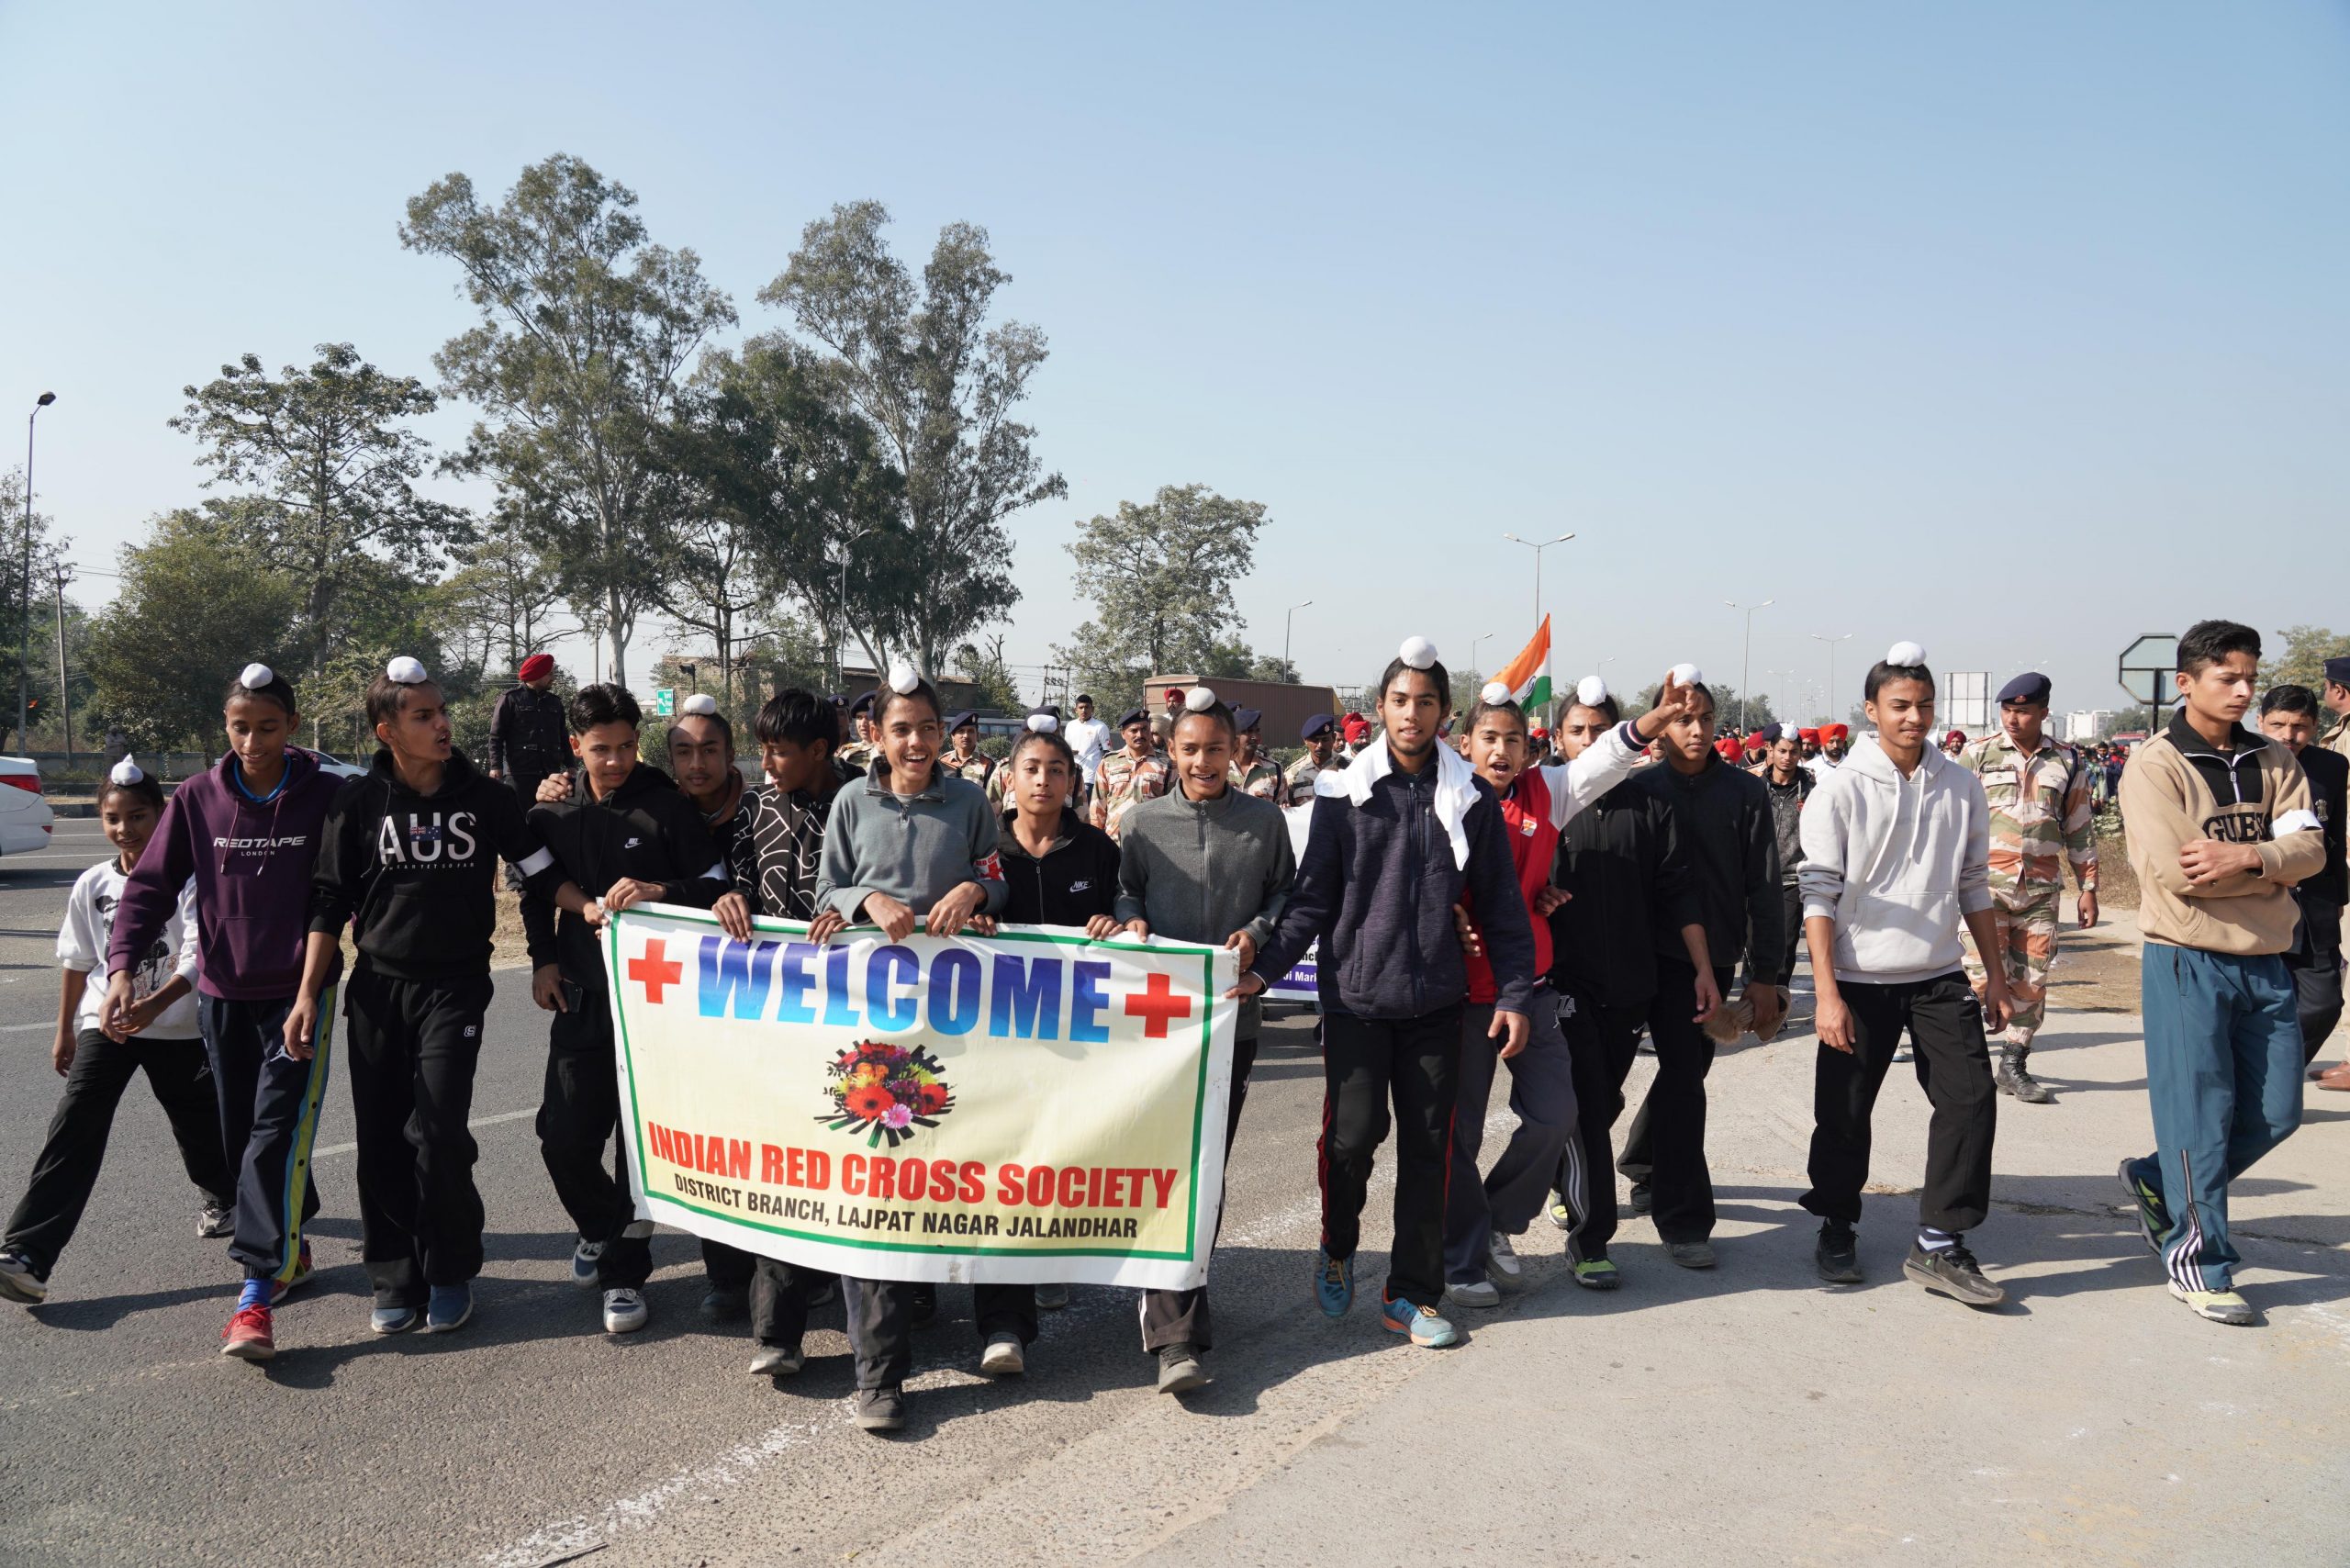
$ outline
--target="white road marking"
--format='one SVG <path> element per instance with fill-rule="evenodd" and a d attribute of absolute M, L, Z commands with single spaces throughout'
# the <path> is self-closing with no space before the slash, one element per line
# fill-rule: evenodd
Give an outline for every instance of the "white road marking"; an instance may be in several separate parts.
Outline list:
<path fill-rule="evenodd" d="M 467 1123 L 468 1128 L 476 1128 L 537 1116 L 538 1107 L 531 1108 L 473 1118 Z M 353 1141 L 315 1148 L 312 1152 L 312 1159 L 317 1159 L 353 1152 L 357 1146 Z"/>

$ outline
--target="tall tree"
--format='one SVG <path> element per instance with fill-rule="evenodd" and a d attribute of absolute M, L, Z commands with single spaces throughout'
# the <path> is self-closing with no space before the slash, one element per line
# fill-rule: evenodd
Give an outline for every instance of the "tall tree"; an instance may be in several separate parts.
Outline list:
<path fill-rule="evenodd" d="M 245 664 L 256 660 L 292 667 L 303 597 L 298 586 L 270 567 L 258 550 L 225 533 L 215 516 L 187 508 L 155 519 L 146 543 L 121 551 L 119 592 L 93 626 L 88 659 L 96 688 L 93 719 L 119 726 L 140 747 L 153 749 L 189 745 L 212 755 L 221 739 L 221 702 L 229 684 Z"/>
<path fill-rule="evenodd" d="M 300 596 L 294 643 L 298 670 L 319 672 L 349 630 L 352 587 L 386 561 L 416 576 L 437 575 L 438 553 L 471 537 L 471 521 L 462 510 L 420 497 L 413 487 L 429 463 L 430 443 L 402 421 L 433 411 L 435 394 L 416 378 L 385 375 L 345 343 L 319 345 L 319 359 L 306 370 L 288 365 L 274 379 L 251 353 L 203 386 L 185 386 L 186 410 L 170 424 L 199 441 L 207 484 L 252 487 L 219 514 Z"/>
<path fill-rule="evenodd" d="M 681 621 L 713 633 L 743 610 L 721 610 L 727 595 L 797 600 L 838 650 L 843 634 L 854 632 L 877 670 L 892 644 L 890 629 L 925 590 L 926 575 L 900 521 L 901 476 L 877 450 L 871 426 L 831 399 L 828 373 L 815 354 L 779 334 L 753 339 L 739 355 L 721 353 L 707 359 L 689 419 L 679 422 L 673 470 L 688 477 L 688 523 L 672 553 L 674 598 L 689 598 L 699 608 L 691 614 L 670 606 Z M 730 588 L 725 557 L 738 547 L 755 567 Z"/>
<path fill-rule="evenodd" d="M 2302 684 L 2322 695 L 2324 683 L 2323 666 L 2326 658 L 2350 655 L 2350 636 L 2338 634 L 2326 628 L 2306 625 L 2297 625 L 2281 630 L 2285 646 L 2263 662 L 2260 674 L 2263 688 L 2285 683 Z"/>
<path fill-rule="evenodd" d="M 29 750 L 28 743 L 15 732 L 18 712 L 15 699 L 21 693 L 31 708 L 33 724 L 54 700 L 55 666 L 44 656 L 41 632 L 55 572 L 63 563 L 64 548 L 51 538 L 52 519 L 37 509 L 27 513 L 24 470 L 21 466 L 0 473 L 0 689 L 8 693 L 6 715 L 0 718 L 0 742 L 13 738 L 15 745 Z"/>
<path fill-rule="evenodd" d="M 1077 525 L 1080 537 L 1067 547 L 1079 565 L 1079 584 L 1095 601 L 1095 613 L 1054 656 L 1072 666 L 1104 703 L 1131 700 L 1149 675 L 1204 669 L 1212 664 L 1237 676 L 1248 673 L 1255 658 L 1237 639 L 1233 588 L 1252 570 L 1254 540 L 1267 519 L 1264 504 L 1224 498 L 1202 485 L 1163 486 L 1148 503 L 1121 502 L 1115 515 L 1098 515 Z"/>
<path fill-rule="evenodd" d="M 560 564 L 571 599 L 588 601 L 609 654 L 608 677 L 625 683 L 628 647 L 639 616 L 655 602 L 660 575 L 656 548 L 668 491 L 655 452 L 693 356 L 711 333 L 736 319 L 730 297 L 703 280 L 695 252 L 654 245 L 635 212 L 637 196 L 576 158 L 559 153 L 526 169 L 500 204 L 484 207 L 464 174 L 451 174 L 408 202 L 399 238 L 408 249 L 456 261 L 480 324 L 447 342 L 434 360 L 447 389 L 486 411 L 455 468 L 489 475 L 522 498 L 543 554 Z"/>
<path fill-rule="evenodd" d="M 790 309 L 799 329 L 829 351 L 836 394 L 872 424 L 904 481 L 901 512 L 907 547 L 926 574 L 920 592 L 901 600 L 901 636 L 925 671 L 934 669 L 939 654 L 1009 610 L 1021 596 L 1009 573 L 1013 543 L 1004 523 L 1013 513 L 1067 491 L 1058 473 L 1046 474 L 1033 449 L 1035 431 L 1013 417 L 1048 350 L 1041 330 L 1014 321 L 988 324 L 994 296 L 1011 277 L 993 263 L 985 229 L 963 222 L 943 227 L 919 286 L 882 239 L 889 214 L 879 202 L 837 205 L 829 217 L 808 224 L 786 270 L 759 293 L 761 302 Z"/>
<path fill-rule="evenodd" d="M 520 502 L 511 496 L 502 498 L 497 512 L 476 543 L 456 554 L 459 568 L 442 584 L 449 645 L 485 671 L 499 666 L 509 674 L 524 657 L 570 634 L 556 629 L 555 613 L 565 599 L 558 574 L 530 543 L 532 532 L 520 521 Z"/>

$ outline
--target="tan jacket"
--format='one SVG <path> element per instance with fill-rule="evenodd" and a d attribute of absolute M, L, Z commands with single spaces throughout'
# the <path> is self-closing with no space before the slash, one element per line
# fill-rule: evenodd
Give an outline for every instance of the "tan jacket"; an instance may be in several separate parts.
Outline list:
<path fill-rule="evenodd" d="M 2344 715 L 2336 720 L 2322 735 L 2321 744 L 2331 749 L 2346 756 L 2350 756 L 2350 715 Z"/>
<path fill-rule="evenodd" d="M 2232 753 L 2221 753 L 2197 734 L 2181 713 L 2158 735 L 2134 748 L 2121 779 L 2120 799 L 2132 865 L 2141 886 L 2139 924 L 2147 940 L 2228 954 L 2279 954 L 2292 946 L 2299 913 L 2288 888 L 2322 868 L 2326 854 L 2306 778 L 2288 748 L 2237 726 Z M 2200 886 L 2190 885 L 2178 862 L 2182 846 L 2200 838 L 2251 845 L 2259 856 L 2261 868 Z"/>

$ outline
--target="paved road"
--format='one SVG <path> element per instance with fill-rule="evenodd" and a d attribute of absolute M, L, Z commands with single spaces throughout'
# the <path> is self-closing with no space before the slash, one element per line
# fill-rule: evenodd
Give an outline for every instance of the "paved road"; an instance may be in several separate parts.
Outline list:
<path fill-rule="evenodd" d="M 2020 1299 L 2003 1314 L 1974 1315 L 1898 1280 L 1926 1115 L 1913 1084 L 1886 1091 L 1863 1288 L 1831 1291 L 1809 1274 L 1810 1224 L 1794 1207 L 1808 1121 L 1808 1037 L 1729 1054 L 1718 1068 L 1714 1138 L 1724 1267 L 1708 1276 L 1673 1270 L 1641 1221 L 1618 1239 L 1628 1288 L 1597 1298 L 1566 1282 L 1547 1226 L 1529 1238 L 1536 1285 L 1445 1354 L 1397 1348 L 1366 1310 L 1330 1325 L 1308 1305 L 1319 1068 L 1299 1023 L 1272 1029 L 1235 1159 L 1231 1217 L 1218 1259 L 1218 1382 L 1185 1409 L 1149 1392 L 1128 1294 L 1083 1288 L 1047 1325 L 1024 1381 L 978 1379 L 966 1293 L 946 1290 L 945 1321 L 921 1337 L 914 1422 L 900 1440 L 863 1437 L 846 1420 L 850 1370 L 835 1316 L 811 1338 L 809 1371 L 779 1389 L 746 1377 L 744 1340 L 698 1321 L 699 1270 L 688 1238 L 659 1237 L 649 1331 L 617 1341 L 597 1332 L 595 1298 L 562 1281 L 570 1241 L 532 1137 L 543 1037 L 514 970 L 502 973 L 476 1106 L 491 1232 L 478 1320 L 460 1337 L 372 1340 L 352 1215 L 347 1103 L 338 1089 L 322 1138 L 319 1284 L 279 1314 L 280 1358 L 255 1369 L 214 1352 L 232 1280 L 218 1243 L 198 1242 L 160 1113 L 133 1088 L 91 1214 L 43 1308 L 0 1315 L 0 1561 L 108 1562 L 1419 1562 L 1461 1553 L 1532 1562 L 1953 1562 L 2339 1563 L 2350 1526 L 2349 1108 L 2316 1105 L 2305 1131 L 2243 1186 L 2248 1293 L 2272 1319 L 2256 1332 L 2200 1324 L 2169 1301 L 2115 1200 L 2113 1161 L 2147 1139 L 2134 1019 L 2066 1016 L 2044 1058 L 2060 1105 L 2004 1109 L 1998 1210 L 1976 1243 Z M 55 1094 L 38 1025 L 52 1004 L 45 937 L 9 935 L 0 964 L 0 1181 L 12 1193 Z M 73 850 L 57 867 L 0 869 L 7 931 L 52 929 Z"/>

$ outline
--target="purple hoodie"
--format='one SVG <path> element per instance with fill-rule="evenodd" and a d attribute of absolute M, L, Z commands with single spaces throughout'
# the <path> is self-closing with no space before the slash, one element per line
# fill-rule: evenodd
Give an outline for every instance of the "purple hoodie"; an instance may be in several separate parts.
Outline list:
<path fill-rule="evenodd" d="M 311 877 L 327 809 L 345 780 L 323 772 L 312 754 L 288 746 L 284 788 L 265 804 L 249 800 L 232 778 L 233 755 L 225 756 L 214 771 L 179 785 L 123 890 L 107 953 L 108 974 L 130 968 L 162 929 L 187 879 L 196 879 L 201 969 L 196 988 L 204 994 L 231 1000 L 261 1001 L 288 998 L 298 991 L 307 933 Z"/>

